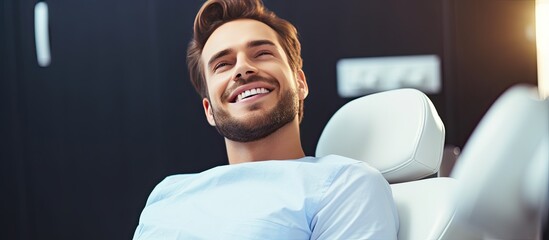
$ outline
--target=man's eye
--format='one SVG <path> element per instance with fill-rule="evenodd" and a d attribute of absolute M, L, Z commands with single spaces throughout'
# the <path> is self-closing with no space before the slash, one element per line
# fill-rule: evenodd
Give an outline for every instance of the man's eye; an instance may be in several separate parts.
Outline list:
<path fill-rule="evenodd" d="M 228 63 L 222 62 L 217 64 L 214 66 L 214 71 L 217 71 L 218 69 L 228 65 Z"/>
<path fill-rule="evenodd" d="M 266 55 L 272 55 L 272 53 L 268 51 L 261 51 L 257 53 L 256 57 L 258 57 Z"/>

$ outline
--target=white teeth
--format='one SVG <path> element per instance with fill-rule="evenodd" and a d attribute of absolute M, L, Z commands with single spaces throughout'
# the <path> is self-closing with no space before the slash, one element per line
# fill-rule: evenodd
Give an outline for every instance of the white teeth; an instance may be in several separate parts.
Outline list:
<path fill-rule="evenodd" d="M 247 90 L 241 93 L 237 96 L 237 102 L 243 99 L 253 95 L 260 94 L 268 93 L 271 92 L 267 89 L 263 88 L 254 88 L 256 89 Z"/>

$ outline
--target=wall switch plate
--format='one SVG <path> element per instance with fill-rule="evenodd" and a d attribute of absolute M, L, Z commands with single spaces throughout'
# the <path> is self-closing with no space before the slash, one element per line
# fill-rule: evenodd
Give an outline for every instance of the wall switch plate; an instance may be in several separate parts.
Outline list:
<path fill-rule="evenodd" d="M 441 88 L 441 66 L 439 58 L 435 55 L 416 55 L 412 56 L 402 56 L 380 57 L 342 59 L 337 62 L 337 80 L 338 92 L 341 97 L 356 97 L 366 95 L 371 93 L 401 88 L 415 88 L 427 94 L 432 94 L 439 93 Z"/>

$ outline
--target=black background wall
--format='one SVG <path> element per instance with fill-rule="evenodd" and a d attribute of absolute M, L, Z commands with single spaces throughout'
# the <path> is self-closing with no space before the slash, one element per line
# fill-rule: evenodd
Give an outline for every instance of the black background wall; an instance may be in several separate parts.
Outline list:
<path fill-rule="evenodd" d="M 3 0 L 0 6 L 0 78 L 0 170 L 1 190 L 0 239 L 130 239 L 146 199 L 154 185 L 170 174 L 196 172 L 227 163 L 223 140 L 205 120 L 200 100 L 189 83 L 185 60 L 186 46 L 190 38 L 193 19 L 202 1 L 103 0 L 93 1 L 47 1 L 50 11 L 51 66 L 44 68 L 37 66 L 34 43 L 33 10 L 36 1 Z M 528 34 L 528 29 L 534 27 L 534 0 L 433 0 L 411 1 L 385 0 L 294 1 L 286 0 L 264 0 L 267 6 L 297 26 L 303 46 L 304 69 L 308 78 L 310 94 L 305 104 L 305 117 L 302 123 L 302 138 L 306 153 L 312 155 L 321 132 L 328 119 L 338 108 L 351 99 L 339 98 L 336 89 L 336 63 L 339 58 L 429 54 L 439 55 L 443 64 L 443 91 L 430 95 L 447 128 L 446 144 L 462 147 L 487 108 L 508 87 L 519 82 L 536 84 L 535 42 Z"/>

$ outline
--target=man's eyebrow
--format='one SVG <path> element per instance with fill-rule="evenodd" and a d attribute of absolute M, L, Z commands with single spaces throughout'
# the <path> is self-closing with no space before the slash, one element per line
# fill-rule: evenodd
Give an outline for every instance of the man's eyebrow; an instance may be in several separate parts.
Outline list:
<path fill-rule="evenodd" d="M 208 62 L 208 66 L 210 66 L 218 59 L 231 53 L 233 51 L 230 49 L 225 49 L 213 55 Z"/>

